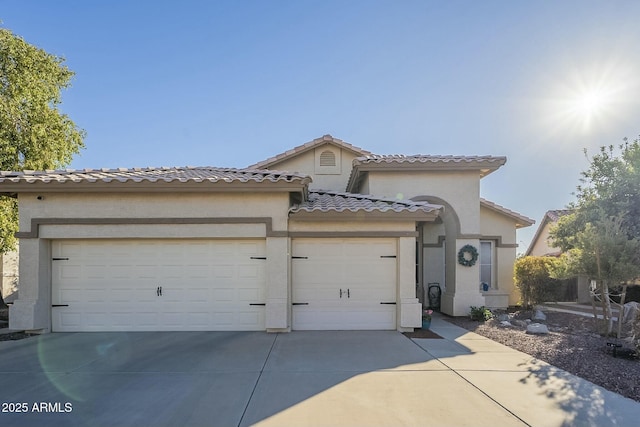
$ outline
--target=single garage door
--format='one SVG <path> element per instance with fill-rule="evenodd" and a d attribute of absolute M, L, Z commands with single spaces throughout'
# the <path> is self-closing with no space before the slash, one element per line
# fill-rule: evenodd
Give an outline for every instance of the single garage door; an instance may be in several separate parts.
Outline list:
<path fill-rule="evenodd" d="M 293 239 L 292 264 L 292 277 L 293 329 L 302 330 L 396 330 L 396 239 L 359 239 L 351 238 L 339 239 L 309 238 L 311 239 Z"/>
<path fill-rule="evenodd" d="M 52 242 L 52 330 L 57 331 L 129 331 L 264 330 L 265 276 L 265 240 L 68 240 Z"/>

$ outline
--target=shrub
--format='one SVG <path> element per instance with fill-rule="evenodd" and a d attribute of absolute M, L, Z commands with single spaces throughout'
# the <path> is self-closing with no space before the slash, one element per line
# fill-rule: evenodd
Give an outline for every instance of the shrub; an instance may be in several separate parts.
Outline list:
<path fill-rule="evenodd" d="M 550 257 L 528 256 L 517 260 L 514 267 L 515 278 L 515 283 L 521 294 L 521 302 L 524 307 L 528 308 L 546 301 L 556 301 L 561 290 L 561 281 L 557 279 L 552 278 L 550 274 L 557 263 L 557 259 Z"/>
<path fill-rule="evenodd" d="M 493 313 L 489 309 L 484 306 L 479 307 L 471 306 L 469 315 L 472 320 L 479 321 L 485 321 L 489 320 L 493 318 Z"/>

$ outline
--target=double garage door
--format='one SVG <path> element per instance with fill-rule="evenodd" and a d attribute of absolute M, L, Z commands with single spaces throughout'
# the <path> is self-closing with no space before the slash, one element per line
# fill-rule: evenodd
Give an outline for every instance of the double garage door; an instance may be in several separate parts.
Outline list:
<path fill-rule="evenodd" d="M 60 240 L 52 243 L 52 331 L 123 331 L 264 330 L 266 293 L 266 245 L 264 240 Z M 396 239 L 310 238 L 292 240 L 291 275 L 292 328 L 296 330 L 323 330 L 396 329 Z"/>
<path fill-rule="evenodd" d="M 193 330 L 265 330 L 265 240 L 259 240 L 186 240 L 75 240 L 71 241 L 54 241 L 52 251 L 52 331 L 118 331 Z"/>

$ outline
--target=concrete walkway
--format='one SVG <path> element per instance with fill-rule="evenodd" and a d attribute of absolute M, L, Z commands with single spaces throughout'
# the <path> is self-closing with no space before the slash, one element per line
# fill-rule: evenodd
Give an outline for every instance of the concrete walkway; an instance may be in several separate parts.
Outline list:
<path fill-rule="evenodd" d="M 256 332 L 104 333 L 51 334 L 12 342 L 0 342 L 0 402 L 5 410 L 0 413 L 0 425 L 9 426 L 313 426 L 638 426 L 640 403 L 622 397 L 509 348 L 435 318 L 431 328 L 446 339 L 409 339 L 394 331 L 332 332 L 298 332 L 274 335 Z"/>

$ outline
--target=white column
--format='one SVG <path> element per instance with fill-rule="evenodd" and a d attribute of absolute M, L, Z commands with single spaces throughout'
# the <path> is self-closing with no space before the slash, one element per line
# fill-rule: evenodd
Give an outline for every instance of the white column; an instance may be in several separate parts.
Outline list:
<path fill-rule="evenodd" d="M 447 259 L 447 263 L 455 262 L 455 282 L 451 286 L 448 282 L 446 291 L 443 295 L 441 308 L 444 313 L 454 316 L 465 316 L 469 314 L 470 306 L 483 306 L 485 302 L 484 296 L 480 293 L 479 266 L 479 261 L 472 266 L 464 266 L 458 263 L 458 259 L 457 255 L 459 251 L 463 246 L 468 244 L 479 250 L 479 239 L 455 239 L 455 257 L 450 255 Z"/>
<path fill-rule="evenodd" d="M 45 332 L 50 332 L 51 326 L 51 258 L 49 241 L 42 239 L 22 239 L 20 243 L 19 264 L 19 275 L 20 279 L 19 290 L 19 297 L 10 308 L 10 329 L 41 330 Z"/>
<path fill-rule="evenodd" d="M 415 275 L 416 243 L 415 237 L 400 237 L 398 240 L 398 251 L 397 255 L 398 281 L 398 315 L 400 320 L 398 323 L 398 330 L 403 331 L 411 330 L 415 328 L 421 327 L 421 315 L 422 305 L 416 297 L 415 287 L 416 279 Z"/>
<path fill-rule="evenodd" d="M 266 242 L 267 262 L 266 275 L 266 306 L 265 321 L 267 331 L 272 332 L 288 331 L 290 329 L 289 312 L 289 263 L 289 238 L 285 237 L 267 237 Z"/>

